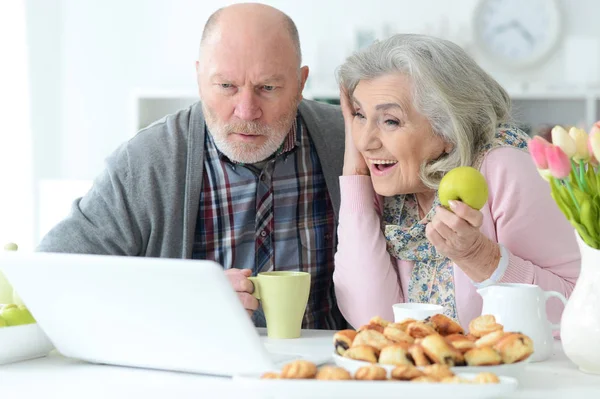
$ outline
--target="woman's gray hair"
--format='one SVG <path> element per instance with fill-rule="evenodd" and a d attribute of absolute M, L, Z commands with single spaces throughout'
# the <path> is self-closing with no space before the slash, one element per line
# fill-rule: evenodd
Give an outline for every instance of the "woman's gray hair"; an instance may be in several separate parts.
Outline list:
<path fill-rule="evenodd" d="M 506 91 L 490 76 L 459 46 L 449 41 L 425 35 L 407 34 L 399 34 L 382 41 L 378 41 L 350 56 L 337 72 L 338 82 L 351 96 L 360 81 L 373 79 L 384 75 L 400 73 L 409 77 L 413 84 L 413 105 L 418 112 L 427 118 L 432 127 L 434 133 L 453 145 L 453 150 L 448 154 L 421 166 L 421 178 L 424 184 L 431 188 L 437 188 L 442 177 L 448 171 L 459 166 L 471 166 L 475 159 L 477 149 L 492 140 L 499 124 L 508 122 L 510 117 L 511 101 Z"/>

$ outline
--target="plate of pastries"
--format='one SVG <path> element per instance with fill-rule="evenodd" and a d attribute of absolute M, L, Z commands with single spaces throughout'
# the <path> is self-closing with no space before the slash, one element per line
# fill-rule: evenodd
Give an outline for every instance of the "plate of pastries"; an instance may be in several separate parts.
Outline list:
<path fill-rule="evenodd" d="M 489 372 L 504 376 L 518 377 L 534 350 L 532 338 L 518 332 L 506 332 L 501 324 L 497 323 L 493 315 L 481 315 L 470 322 L 468 335 L 457 322 L 442 314 L 437 314 L 422 320 L 406 319 L 396 324 L 375 316 L 365 325 L 356 330 L 343 330 L 336 332 L 333 339 L 334 349 L 333 359 L 336 365 L 344 368 L 350 372 L 355 372 L 361 367 L 372 364 L 376 364 L 390 372 L 397 367 L 406 365 L 421 368 L 437 365 L 447 366 L 455 373 L 472 373 Z"/>
<path fill-rule="evenodd" d="M 450 366 L 439 364 L 432 364 L 422 367 L 404 364 L 395 367 L 390 370 L 376 364 L 362 365 L 352 372 L 343 367 L 335 365 L 326 365 L 319 367 L 310 361 L 297 360 L 284 365 L 281 370 L 254 376 L 239 376 L 235 378 L 243 384 L 248 384 L 248 392 L 264 395 L 273 395 L 277 397 L 326 397 L 363 398 L 370 397 L 385 398 L 406 395 L 413 397 L 476 398 L 490 398 L 503 396 L 517 389 L 517 380 L 511 377 L 499 376 L 491 372 L 469 373 L 455 373 Z M 448 384 L 452 384 L 452 389 L 448 389 Z"/>

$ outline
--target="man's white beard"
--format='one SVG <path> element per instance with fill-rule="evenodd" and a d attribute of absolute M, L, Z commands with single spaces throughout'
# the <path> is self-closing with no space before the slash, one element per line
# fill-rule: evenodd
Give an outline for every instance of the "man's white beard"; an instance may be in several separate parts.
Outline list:
<path fill-rule="evenodd" d="M 230 159 L 235 162 L 250 164 L 260 162 L 268 158 L 278 150 L 287 136 L 291 128 L 292 124 L 297 112 L 297 107 L 292 108 L 292 112 L 284 116 L 276 123 L 274 127 L 270 127 L 256 122 L 243 122 L 227 124 L 220 124 L 213 116 L 212 112 L 203 105 L 203 110 L 208 128 L 217 148 Z M 243 133 L 254 134 L 264 136 L 266 139 L 261 145 L 230 140 L 230 133 Z"/>

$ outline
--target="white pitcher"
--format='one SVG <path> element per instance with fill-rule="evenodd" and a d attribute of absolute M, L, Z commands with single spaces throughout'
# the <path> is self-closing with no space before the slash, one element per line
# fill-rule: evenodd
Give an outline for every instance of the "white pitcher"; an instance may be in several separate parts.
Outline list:
<path fill-rule="evenodd" d="M 546 301 L 551 297 L 558 297 L 566 306 L 567 300 L 563 295 L 554 291 L 544 291 L 538 285 L 522 284 L 496 284 L 477 290 L 483 299 L 483 305 L 482 314 L 490 314 L 495 316 L 497 322 L 503 325 L 506 332 L 520 332 L 528 336 L 533 340 L 534 352 L 529 361 L 534 362 L 546 360 L 551 356 L 553 348 L 553 330 L 560 329 L 560 324 L 553 324 L 549 322 L 546 309 Z"/>

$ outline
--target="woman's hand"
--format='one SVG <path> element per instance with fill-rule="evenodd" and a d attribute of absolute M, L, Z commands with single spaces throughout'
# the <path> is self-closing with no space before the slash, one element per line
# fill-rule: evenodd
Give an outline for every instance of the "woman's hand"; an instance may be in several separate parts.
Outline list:
<path fill-rule="evenodd" d="M 345 123 L 345 147 L 343 171 L 343 176 L 356 175 L 369 175 L 369 169 L 363 157 L 355 146 L 353 139 L 351 130 L 354 117 L 354 110 L 348 94 L 344 88 L 340 88 L 340 103 Z"/>
<path fill-rule="evenodd" d="M 483 214 L 478 211 L 459 201 L 450 201 L 452 212 L 442 207 L 437 207 L 435 217 L 426 227 L 426 236 L 439 252 L 450 259 L 458 266 L 475 282 L 480 282 L 489 278 L 496 269 L 501 257 L 500 247 L 483 235 L 480 231 L 483 221 Z"/>

